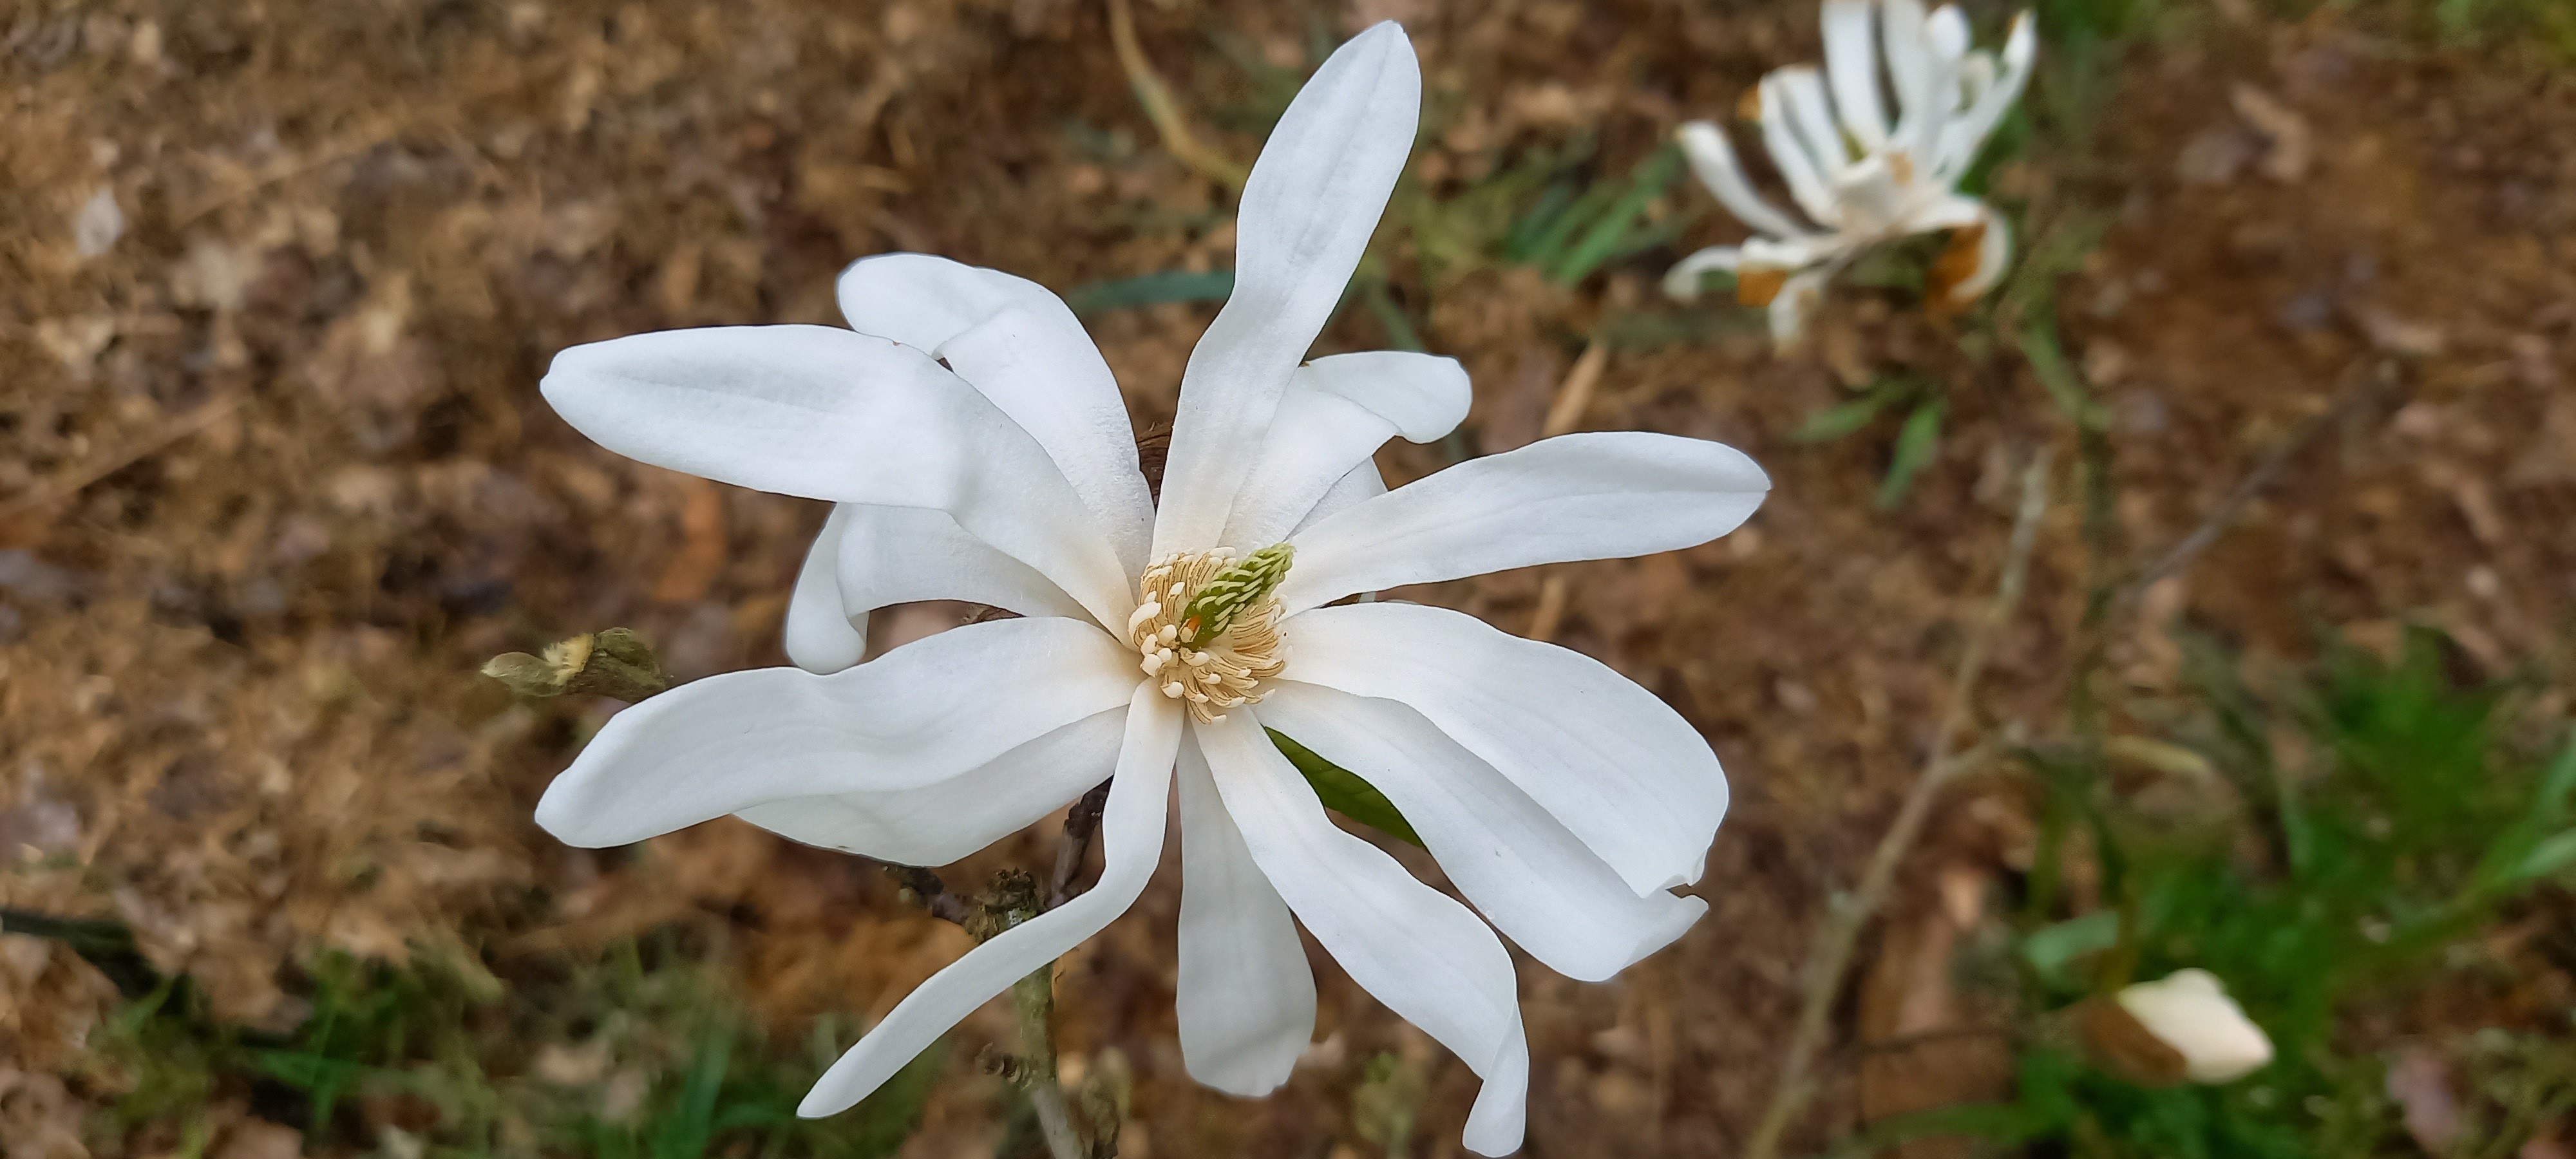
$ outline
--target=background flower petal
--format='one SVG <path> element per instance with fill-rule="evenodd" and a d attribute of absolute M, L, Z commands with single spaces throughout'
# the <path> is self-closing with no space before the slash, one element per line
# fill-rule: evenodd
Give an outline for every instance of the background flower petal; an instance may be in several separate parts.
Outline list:
<path fill-rule="evenodd" d="M 1312 683 L 1275 681 L 1258 709 L 1260 720 L 1377 787 L 1402 814 L 1460 892 L 1504 934 L 1552 969 L 1579 980 L 1601 981 L 1675 940 L 1708 908 L 1703 900 L 1655 891 L 1638 894 L 1560 822 L 1489 764 L 1457 744 L 1417 711 L 1396 701 L 1360 697 Z"/>
<path fill-rule="evenodd" d="M 1360 696 L 1395 700 L 1409 706 L 1536 801 L 1641 894 L 1697 880 L 1729 797 L 1725 777 L 1707 741 L 1662 700 L 1599 662 L 1567 649 L 1508 635 L 1464 613 L 1412 604 L 1385 602 L 1321 608 L 1295 617 L 1286 630 L 1296 649 L 1286 677 Z"/>
<path fill-rule="evenodd" d="M 1879 62 L 1872 0 L 1824 0 L 1822 7 L 1822 32 L 1827 72 L 1840 122 L 1865 151 L 1874 151 L 1886 145 L 1888 124 L 1878 78 Z"/>
<path fill-rule="evenodd" d="M 1092 624 L 1061 618 L 1024 618 L 969 625 L 934 635 L 832 676 L 778 667 L 728 673 L 684 684 L 614 715 L 547 790 L 537 809 L 537 822 L 567 844 L 592 848 L 623 845 L 770 801 L 845 792 L 907 789 L 946 780 L 1066 724 L 1125 703 L 1138 680 L 1131 652 Z"/>
<path fill-rule="evenodd" d="M 1178 704 L 1140 681 L 1134 685 L 1112 787 L 1102 819 L 1103 873 L 1094 888 L 981 944 L 918 986 L 823 1074 L 801 1102 L 798 1114 L 811 1118 L 835 1113 L 856 1104 L 962 1019 L 1024 975 L 1049 964 L 1126 911 L 1145 887 L 1161 857 L 1172 768 L 1181 736 L 1183 715 Z"/>
<path fill-rule="evenodd" d="M 1182 832 L 1182 901 L 1179 919 L 1176 1013 L 1183 1060 L 1193 1080 L 1247 1098 L 1266 1094 L 1284 1084 L 1311 1040 L 1316 1016 L 1316 991 L 1309 963 L 1289 909 L 1257 865 L 1221 799 L 1197 745 L 1183 743 L 1176 776 Z"/>
<path fill-rule="evenodd" d="M 836 287 L 842 310 L 854 330 L 895 340 L 939 357 L 1037 440 L 1100 522 L 1130 574 L 1141 569 L 1152 528 L 1153 504 L 1138 463 L 1131 419 L 1114 376 L 1076 315 L 1058 296 L 1029 279 L 923 254 L 899 253 L 860 259 L 844 269 Z"/>
<path fill-rule="evenodd" d="M 1065 725 L 948 779 L 911 789 L 804 796 L 739 809 L 740 818 L 798 842 L 901 864 L 931 866 L 951 863 L 1040 820 L 1107 778 L 1115 767 L 1126 713 L 1122 706 Z"/>
<path fill-rule="evenodd" d="M 1769 479 L 1750 458 L 1724 444 L 1644 432 L 1593 432 L 1565 435 L 1458 464 L 1308 526 L 1293 536 L 1298 555 L 1279 595 L 1291 614 L 1355 592 L 1444 580 L 1545 563 L 1634 556 L 1692 546 L 1730 532 L 1752 514 L 1767 493 Z"/>
<path fill-rule="evenodd" d="M 1292 374 L 1339 303 L 1413 146 L 1419 113 L 1420 76 L 1411 44 L 1399 26 L 1385 21 L 1349 40 L 1323 63 L 1283 114 L 1251 170 L 1239 202 L 1234 290 L 1191 354 L 1183 379 L 1153 542 L 1154 557 L 1217 543 L 1255 451 Z"/>
<path fill-rule="evenodd" d="M 1297 369 L 1238 496 L 1221 543 L 1247 553 L 1280 541 L 1312 512 L 1321 498 L 1389 439 L 1399 434 L 1416 443 L 1438 440 L 1464 419 L 1472 393 L 1464 368 L 1451 358 L 1396 351 L 1338 355 L 1315 360 Z"/>
<path fill-rule="evenodd" d="M 1393 1011 L 1447 1047 L 1486 1081 L 1469 1120 L 1466 1145 L 1482 1155 L 1505 1155 L 1519 1146 L 1525 1114 L 1527 1054 L 1512 960 L 1491 929 L 1466 907 L 1417 880 L 1386 852 L 1332 824 L 1310 787 L 1274 746 L 1251 712 L 1232 712 L 1223 721 L 1191 729 L 1253 859 L 1299 919 L 1356 983 Z"/>
<path fill-rule="evenodd" d="M 828 500 L 943 509 L 975 535 L 1050 577 L 1104 623 L 1122 623 L 1134 601 L 1128 573 L 1095 518 L 1045 451 L 1017 422 L 927 354 L 896 342 L 830 327 L 782 325 L 666 331 L 571 347 L 558 354 L 542 384 L 545 398 L 570 424 L 606 448 L 643 462 L 755 489 Z"/>

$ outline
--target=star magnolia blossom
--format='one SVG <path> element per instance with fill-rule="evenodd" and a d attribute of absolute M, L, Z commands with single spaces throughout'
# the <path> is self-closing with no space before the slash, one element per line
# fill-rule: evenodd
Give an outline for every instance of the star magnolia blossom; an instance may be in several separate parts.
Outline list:
<path fill-rule="evenodd" d="M 1951 309 L 1972 302 L 1996 284 L 2011 254 L 2008 226 L 1979 200 L 1955 192 L 1983 144 L 2023 91 L 2036 57 L 2036 31 L 2027 11 L 2016 18 L 1998 64 L 1995 54 L 1970 50 L 1968 23 L 1954 5 L 1926 14 L 1920 0 L 1824 0 L 1825 73 L 1806 65 L 1781 68 L 1764 77 L 1757 92 L 1764 145 L 1811 226 L 1774 207 L 1754 191 L 1720 127 L 1707 122 L 1686 123 L 1677 135 L 1695 174 L 1739 220 L 1759 234 L 1741 245 L 1701 249 L 1668 271 L 1666 291 L 1679 299 L 1695 297 L 1707 270 L 1733 270 L 1745 305 L 1767 305 L 1774 338 L 1794 341 L 1828 281 L 1853 258 L 1872 245 L 1927 231 L 1954 230 L 1951 248 L 1932 273 L 1934 300 Z M 1899 114 L 1891 129 L 1884 111 L 1879 74 L 1881 49 Z"/>
<path fill-rule="evenodd" d="M 1522 1139 L 1528 1063 L 1512 962 L 1495 929 L 1567 976 L 1601 980 L 1677 938 L 1707 907 L 1669 888 L 1698 879 L 1728 796 L 1707 742 L 1655 696 L 1581 654 L 1507 635 L 1459 612 L 1396 602 L 1334 604 L 1350 594 L 1559 561 L 1639 555 L 1702 543 L 1741 524 L 1769 484 L 1746 456 L 1716 443 L 1639 432 L 1572 434 L 1466 463 L 1388 492 L 1370 457 L 1389 436 L 1433 441 L 1465 417 L 1470 387 L 1455 361 L 1413 353 L 1356 353 L 1301 362 L 1355 269 L 1414 139 L 1421 81 L 1402 30 L 1382 23 L 1336 51 L 1282 116 L 1241 195 L 1236 288 L 1187 363 L 1158 509 L 1139 470 L 1130 422 L 1111 372 L 1066 305 L 1030 281 L 921 255 L 897 254 L 856 262 L 838 285 L 851 330 L 777 325 L 647 334 L 565 350 L 544 380 L 545 397 L 575 428 L 621 454 L 712 479 L 837 503 L 800 576 L 786 629 L 796 667 L 737 672 L 685 684 L 614 716 L 542 799 L 538 821 L 575 846 L 619 846 L 730 813 L 796 840 L 901 863 L 943 865 L 1033 823 L 1108 777 L 1097 886 L 983 943 L 914 990 L 817 1082 L 801 1110 L 815 1116 L 850 1107 L 975 1008 L 1092 935 L 1136 901 L 1158 861 L 1175 790 L 1183 849 L 1177 1025 L 1189 1074 L 1227 1092 L 1257 1096 L 1282 1084 L 1311 1038 L 1316 998 L 1298 922 L 1369 992 L 1452 1050 L 1486 1080 L 1464 1135 L 1471 1150 L 1502 1155 Z M 1336 824 L 1264 730 L 1275 729 L 1368 780 L 1398 808 L 1481 918 Z M 926 597 L 984 602 L 1021 614 L 938 633 L 858 665 L 867 610 Z"/>

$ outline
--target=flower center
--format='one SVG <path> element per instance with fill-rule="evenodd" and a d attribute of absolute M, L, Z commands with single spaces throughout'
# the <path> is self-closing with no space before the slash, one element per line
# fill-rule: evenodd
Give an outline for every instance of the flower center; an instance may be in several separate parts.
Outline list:
<path fill-rule="evenodd" d="M 1167 697 L 1183 701 L 1193 718 L 1206 724 L 1224 720 L 1224 709 L 1261 700 L 1260 681 L 1276 676 L 1285 666 L 1284 645 L 1277 627 L 1282 609 L 1274 593 L 1287 572 L 1294 549 L 1278 543 L 1238 562 L 1230 548 L 1171 555 L 1147 568 L 1139 580 L 1138 607 L 1129 622 L 1129 640 L 1141 654 L 1140 668 Z"/>

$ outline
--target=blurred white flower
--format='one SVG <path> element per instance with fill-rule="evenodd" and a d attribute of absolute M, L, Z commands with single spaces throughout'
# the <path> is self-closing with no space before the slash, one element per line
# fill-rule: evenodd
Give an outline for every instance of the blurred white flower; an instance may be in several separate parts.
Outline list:
<path fill-rule="evenodd" d="M 1704 121 L 1685 124 L 1677 135 L 1694 172 L 1730 212 L 1758 235 L 1737 246 L 1708 247 L 1684 259 L 1666 274 L 1666 292 L 1685 300 L 1696 296 L 1706 271 L 1734 271 L 1740 302 L 1768 306 L 1774 340 L 1793 342 L 1832 276 L 1870 246 L 1918 233 L 1953 230 L 1951 246 L 1933 270 L 1929 290 L 1936 308 L 1952 309 L 1974 301 L 2000 279 L 2012 250 L 2006 224 L 1984 204 L 1955 190 L 2025 86 L 2036 56 L 2036 33 L 2029 12 L 2016 17 L 2001 55 L 1971 49 L 1968 22 L 1954 5 L 1926 14 L 1920 0 L 1824 0 L 1825 73 L 1800 64 L 1766 75 L 1757 92 L 1763 144 L 1807 220 L 1777 209 L 1755 192 L 1720 126 Z M 1890 127 L 1879 75 L 1882 58 L 1898 116 Z"/>
<path fill-rule="evenodd" d="M 2183 1078 L 2195 1083 L 2224 1084 L 2251 1073 L 2270 1063 L 2274 1052 L 2267 1036 L 2226 993 L 2221 981 L 2208 971 L 2187 967 L 2154 982 L 2129 985 L 2115 995 L 2118 1005 L 2159 1041 L 2181 1055 L 2184 1065 Z"/>
<path fill-rule="evenodd" d="M 853 329 L 770 325 L 641 335 L 564 350 L 543 383 L 547 400 L 580 431 L 620 454 L 716 480 L 837 503 L 799 578 L 786 625 L 794 667 L 737 672 L 682 685 L 614 716 L 539 803 L 540 824 L 576 846 L 619 846 L 730 813 L 797 840 L 906 864 L 945 865 L 1042 818 L 1108 778 L 1097 886 L 979 945 L 905 997 L 815 1085 L 801 1110 L 816 1116 L 848 1108 L 986 1000 L 1086 939 L 1131 905 L 1158 864 L 1175 780 L 1182 833 L 1178 1032 L 1189 1073 L 1226 1092 L 1257 1096 L 1281 1085 L 1312 1036 L 1316 999 L 1299 923 L 1371 994 L 1452 1050 L 1486 1080 L 1464 1132 L 1471 1151 L 1504 1155 L 1522 1140 L 1528 1064 L 1513 965 L 1495 929 L 1565 975 L 1600 980 L 1672 941 L 1707 908 L 1668 889 L 1697 879 L 1729 794 L 1707 742 L 1654 695 L 1580 654 L 1505 634 L 1459 612 L 1395 602 L 1334 605 L 1343 595 L 1539 564 L 1676 550 L 1731 531 L 1761 503 L 1769 481 L 1746 456 L 1716 443 L 1638 432 L 1572 434 L 1456 466 L 1390 493 L 1370 457 L 1389 436 L 1437 440 L 1465 417 L 1470 387 L 1454 360 L 1373 352 L 1303 360 L 1358 263 L 1415 138 L 1421 79 L 1402 30 L 1381 23 L 1336 51 L 1285 112 L 1241 195 L 1235 289 L 1186 366 L 1159 506 L 1150 498 L 1117 382 L 1069 308 L 1034 282 L 918 254 L 871 257 L 843 273 L 838 296 Z M 1401 813 L 1483 919 L 1335 823 L 1264 730 L 1274 729 L 1370 781 Z M 1021 614 L 933 635 L 858 665 L 867 611 L 929 597 L 979 601 Z"/>

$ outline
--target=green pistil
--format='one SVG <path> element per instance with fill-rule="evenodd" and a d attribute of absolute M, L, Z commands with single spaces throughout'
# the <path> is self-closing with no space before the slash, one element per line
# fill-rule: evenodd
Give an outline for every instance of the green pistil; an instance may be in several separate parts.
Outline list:
<path fill-rule="evenodd" d="M 1200 588 L 1186 609 L 1181 624 L 1191 633 L 1186 642 L 1193 647 L 1201 647 L 1223 633 L 1240 613 L 1258 604 L 1276 590 L 1289 570 L 1294 554 L 1293 545 L 1283 542 L 1262 549 L 1216 575 Z"/>

